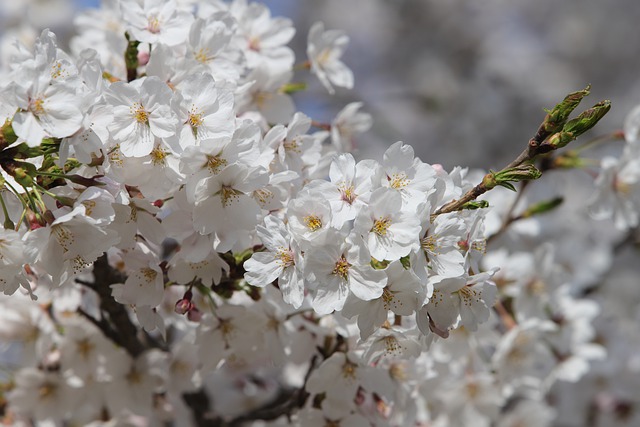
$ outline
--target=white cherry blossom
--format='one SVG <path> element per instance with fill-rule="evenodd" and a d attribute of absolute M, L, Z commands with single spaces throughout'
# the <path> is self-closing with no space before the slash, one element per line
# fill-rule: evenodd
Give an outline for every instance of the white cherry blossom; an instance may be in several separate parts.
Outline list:
<path fill-rule="evenodd" d="M 282 293 L 285 302 L 299 308 L 302 304 L 304 296 L 304 287 L 301 269 L 302 256 L 297 244 L 292 239 L 284 223 L 275 216 L 270 215 L 264 218 L 264 226 L 257 226 L 256 231 L 268 251 L 254 253 L 252 257 L 243 264 L 247 272 L 244 277 L 252 286 L 265 287 L 277 279 L 279 288 Z"/>
<path fill-rule="evenodd" d="M 309 29 L 307 52 L 311 65 L 311 69 L 331 95 L 335 92 L 333 85 L 350 89 L 353 87 L 354 81 L 353 73 L 340 59 L 349 41 L 348 37 L 343 31 L 337 30 L 331 30 L 325 31 L 323 22 L 317 22 Z"/>

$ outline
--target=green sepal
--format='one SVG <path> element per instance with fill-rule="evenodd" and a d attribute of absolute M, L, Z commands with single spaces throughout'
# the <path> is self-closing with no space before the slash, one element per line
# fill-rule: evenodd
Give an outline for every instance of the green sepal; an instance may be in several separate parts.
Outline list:
<path fill-rule="evenodd" d="M 410 258 L 408 254 L 407 256 L 400 258 L 400 261 L 405 270 L 408 270 L 411 266 Z"/>
<path fill-rule="evenodd" d="M 510 182 L 506 181 L 502 182 L 497 184 L 497 185 L 508 189 L 514 192 L 517 192 L 517 189 Z"/>
<path fill-rule="evenodd" d="M 388 266 L 389 262 L 390 261 L 384 260 L 380 261 L 372 257 L 371 256 L 371 260 L 370 265 L 375 269 L 384 269 Z"/>

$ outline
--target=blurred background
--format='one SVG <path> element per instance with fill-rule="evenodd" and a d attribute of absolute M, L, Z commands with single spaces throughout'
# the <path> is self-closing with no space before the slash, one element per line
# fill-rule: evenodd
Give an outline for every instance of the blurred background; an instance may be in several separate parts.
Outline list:
<path fill-rule="evenodd" d="M 266 0 L 274 15 L 290 17 L 298 31 L 292 43 L 299 62 L 306 60 L 306 38 L 309 27 L 317 20 L 324 20 L 327 29 L 343 29 L 352 40 L 342 60 L 355 71 L 356 81 L 354 90 L 339 90 L 333 98 L 307 73 L 297 73 L 294 80 L 310 82 L 309 91 L 295 95 L 300 109 L 318 120 L 329 121 L 348 102 L 363 100 L 364 109 L 374 116 L 374 128 L 359 138 L 360 156 L 379 159 L 385 148 L 399 139 L 411 145 L 425 162 L 442 164 L 448 168 L 457 165 L 485 168 L 500 168 L 522 150 L 544 116 L 543 108 L 550 108 L 566 94 L 593 84 L 592 94 L 585 102 L 584 109 L 602 99 L 610 99 L 614 106 L 592 135 L 620 129 L 627 112 L 640 101 L 640 3 L 636 0 L 527 0 L 347 0 Z M 19 33 L 24 18 L 41 28 L 50 27 L 64 40 L 73 33 L 72 17 L 76 10 L 98 5 L 98 0 L 0 0 L 0 28 Z"/>

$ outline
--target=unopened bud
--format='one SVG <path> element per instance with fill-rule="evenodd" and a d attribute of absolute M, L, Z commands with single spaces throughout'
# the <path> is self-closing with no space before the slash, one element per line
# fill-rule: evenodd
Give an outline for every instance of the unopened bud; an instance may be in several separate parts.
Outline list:
<path fill-rule="evenodd" d="M 176 302 L 174 310 L 177 314 L 185 314 L 189 312 L 192 309 L 193 305 L 191 301 L 184 298 L 182 298 Z"/>
<path fill-rule="evenodd" d="M 518 182 L 528 180 L 538 179 L 541 175 L 541 172 L 532 164 L 525 164 L 503 170 L 498 172 L 491 172 L 484 177 L 483 182 L 488 190 L 497 186 L 501 186 L 516 192 L 516 189 L 511 182 Z"/>
<path fill-rule="evenodd" d="M 601 119 L 607 114 L 611 107 L 611 102 L 608 100 L 604 100 L 595 105 L 591 108 L 585 111 L 575 118 L 566 123 L 563 128 L 563 132 L 570 132 L 575 138 L 584 133 L 596 125 L 600 119 Z"/>
<path fill-rule="evenodd" d="M 577 107 L 584 97 L 588 96 L 592 85 L 588 85 L 585 89 L 568 94 L 563 101 L 558 104 L 551 110 L 548 113 L 543 124 L 544 130 L 549 133 L 555 133 L 562 129 L 571 112 Z"/>
<path fill-rule="evenodd" d="M 141 51 L 140 50 L 137 54 L 138 65 L 140 66 L 144 66 L 148 64 L 150 57 L 150 56 L 149 52 Z"/>
<path fill-rule="evenodd" d="M 519 181 L 537 179 L 541 176 L 541 172 L 532 164 L 525 164 L 514 167 L 506 169 L 499 172 L 495 175 L 499 185 L 501 185 L 501 181 Z"/>
<path fill-rule="evenodd" d="M 188 321 L 189 320 L 194 322 L 198 322 L 201 320 L 202 316 L 202 312 L 198 310 L 195 306 L 192 306 L 192 308 L 187 314 Z"/>
<path fill-rule="evenodd" d="M 25 215 L 25 219 L 27 222 L 30 230 L 33 230 L 44 227 L 46 226 L 46 222 L 42 216 L 38 213 L 31 211 L 33 210 L 28 210 Z"/>
<path fill-rule="evenodd" d="M 490 207 L 489 206 L 489 202 L 485 200 L 475 200 L 465 203 L 462 208 L 463 209 L 473 210 Z"/>
<path fill-rule="evenodd" d="M 15 225 L 13 221 L 7 216 L 6 216 L 4 221 L 3 226 L 5 230 L 11 230 L 15 229 Z"/>
<path fill-rule="evenodd" d="M 562 204 L 565 198 L 562 197 L 556 197 L 556 198 L 549 200 L 536 203 L 528 207 L 519 217 L 528 218 L 532 216 L 542 214 L 550 211 L 556 208 Z"/>
<path fill-rule="evenodd" d="M 31 187 L 33 184 L 33 179 L 28 173 L 26 169 L 22 167 L 16 167 L 13 171 L 13 176 L 16 182 L 25 187 Z"/>

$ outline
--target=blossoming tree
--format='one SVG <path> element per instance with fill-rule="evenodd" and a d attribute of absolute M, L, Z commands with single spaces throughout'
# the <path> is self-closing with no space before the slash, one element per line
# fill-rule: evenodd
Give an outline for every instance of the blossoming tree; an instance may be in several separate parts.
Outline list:
<path fill-rule="evenodd" d="M 391 144 L 380 161 L 354 158 L 353 139 L 372 125 L 360 102 L 347 105 L 331 123 L 321 123 L 296 110 L 291 94 L 306 87 L 300 82 L 314 74 L 329 93 L 354 86 L 353 74 L 343 61 L 348 35 L 316 22 L 308 32 L 308 59 L 298 62 L 288 44 L 296 33 L 289 19 L 274 17 L 262 3 L 208 1 L 186 5 L 169 0 L 114 0 L 80 16 L 71 54 L 60 50 L 54 34 L 45 29 L 32 46 L 17 45 L 0 81 L 0 193 L 2 228 L 0 235 L 0 336 L 20 358 L 3 378 L 2 407 L 5 422 L 17 425 L 166 425 L 191 426 L 290 425 L 312 426 L 515 425 L 545 426 L 562 417 L 562 404 L 586 403 L 577 418 L 605 425 L 622 405 L 633 406 L 638 399 L 614 379 L 624 375 L 639 343 L 623 340 L 626 324 L 604 336 L 595 321 L 613 291 L 596 286 L 639 224 L 638 110 L 630 115 L 624 131 L 591 142 L 627 139 L 619 156 L 604 158 L 588 203 L 564 203 L 540 177 L 589 166 L 576 139 L 593 127 L 611 108 L 606 100 L 573 115 L 590 88 L 571 93 L 548 111 L 519 156 L 501 170 L 479 173 L 422 162 L 402 141 Z M 612 219 L 620 232 L 607 239 L 584 230 L 594 225 L 585 212 L 599 219 Z M 609 392 L 590 395 L 575 384 L 604 378 Z M 616 361 L 608 371 L 598 364 L 608 351 Z M 569 250 L 591 243 L 598 251 Z"/>

